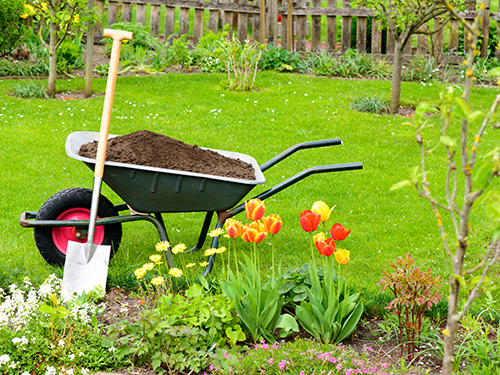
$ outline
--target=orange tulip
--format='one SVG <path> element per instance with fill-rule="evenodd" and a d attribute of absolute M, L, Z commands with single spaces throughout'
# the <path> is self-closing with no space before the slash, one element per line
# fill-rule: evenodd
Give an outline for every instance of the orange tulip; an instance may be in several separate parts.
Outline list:
<path fill-rule="evenodd" d="M 303 230 L 307 232 L 311 232 L 316 230 L 319 224 L 321 217 L 321 216 L 309 210 L 305 210 L 300 214 L 299 221 L 301 226 Z"/>
<path fill-rule="evenodd" d="M 241 237 L 245 242 L 258 243 L 262 241 L 267 235 L 264 225 L 257 221 L 255 221 L 250 224 L 242 226 L 242 232 Z"/>
<path fill-rule="evenodd" d="M 348 236 L 351 231 L 352 230 L 347 231 L 345 227 L 339 223 L 335 223 L 331 229 L 330 231 L 331 235 L 334 239 L 335 240 L 343 240 Z"/>
<path fill-rule="evenodd" d="M 226 220 L 225 224 L 225 228 L 226 232 L 231 238 L 235 238 L 240 236 L 241 235 L 242 223 L 234 219 L 230 218 Z"/>
<path fill-rule="evenodd" d="M 339 264 L 343 264 L 343 265 L 347 264 L 350 260 L 350 251 L 342 249 L 337 249 L 337 250 L 334 254 L 336 260 Z"/>
<path fill-rule="evenodd" d="M 333 238 L 326 238 L 328 239 L 316 241 L 315 243 L 316 247 L 321 255 L 327 256 L 331 256 L 335 251 L 335 243 Z"/>
<path fill-rule="evenodd" d="M 259 199 L 251 199 L 246 202 L 245 203 L 245 213 L 246 217 L 250 220 L 258 220 L 262 218 L 264 216 L 265 212 L 265 204 Z"/>
<path fill-rule="evenodd" d="M 270 216 L 264 217 L 262 219 L 266 232 L 273 234 L 277 234 L 282 228 L 283 224 L 283 222 L 280 216 L 276 214 L 271 214 Z"/>

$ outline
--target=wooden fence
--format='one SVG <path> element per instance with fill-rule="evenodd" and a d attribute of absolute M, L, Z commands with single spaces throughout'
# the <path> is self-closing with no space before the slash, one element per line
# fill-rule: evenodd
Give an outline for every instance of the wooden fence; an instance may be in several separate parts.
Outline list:
<path fill-rule="evenodd" d="M 298 52 L 327 50 L 332 52 L 337 51 L 343 53 L 349 48 L 354 48 L 359 52 L 391 57 L 394 44 L 393 38 L 384 30 L 380 30 L 380 23 L 374 16 L 374 10 L 352 8 L 350 0 L 342 0 L 342 7 L 337 7 L 337 0 L 295 0 L 290 4 L 285 0 L 268 0 L 265 9 L 265 28 L 261 28 L 261 9 L 259 0 L 130 0 L 110 1 L 105 10 L 103 0 L 95 2 L 107 16 L 107 26 L 121 21 L 126 22 L 135 21 L 149 26 L 153 34 L 165 39 L 172 35 L 186 35 L 196 43 L 208 29 L 216 33 L 226 24 L 232 27 L 239 40 L 261 40 L 261 30 L 265 30 L 265 39 L 268 44 L 291 48 Z M 407 47 L 406 54 L 430 54 L 439 58 L 445 53 L 452 55 L 460 55 L 459 46 L 460 34 L 464 33 L 457 20 L 452 20 L 448 25 L 432 37 L 418 36 Z M 488 9 L 482 26 L 483 30 L 489 30 L 491 22 L 497 23 L 497 35 L 500 34 L 500 24 L 497 13 L 490 13 Z M 481 55 L 486 56 L 488 33 L 484 33 L 485 38 Z M 293 18 L 293 28 L 286 27 L 290 13 Z M 437 20 L 427 25 L 431 29 L 439 27 Z M 97 25 L 96 36 L 102 35 L 102 26 Z M 474 18 L 474 12 L 468 12 L 466 18 Z M 149 12 L 149 22 L 145 21 Z"/>

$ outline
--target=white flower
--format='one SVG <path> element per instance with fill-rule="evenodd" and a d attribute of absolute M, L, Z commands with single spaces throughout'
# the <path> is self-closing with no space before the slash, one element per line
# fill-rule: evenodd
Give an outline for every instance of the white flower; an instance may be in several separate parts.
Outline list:
<path fill-rule="evenodd" d="M 60 339 L 58 343 L 58 346 L 63 347 L 64 347 L 65 343 L 63 339 Z"/>
<path fill-rule="evenodd" d="M 24 372 L 20 374 L 22 375 L 30 375 L 30 373 L 26 371 L 24 371 Z"/>
<path fill-rule="evenodd" d="M 24 346 L 24 345 L 28 344 L 29 340 L 24 336 L 21 338 L 16 337 L 12 339 L 12 342 L 16 345 L 20 346 Z"/>
<path fill-rule="evenodd" d="M 0 356 L 0 366 L 1 366 L 11 361 L 9 360 L 11 359 L 9 355 L 7 354 L 3 354 L 5 355 Z"/>
<path fill-rule="evenodd" d="M 111 352 L 115 352 L 117 350 L 114 346 L 110 346 L 112 347 L 108 348 L 108 351 Z"/>
<path fill-rule="evenodd" d="M 90 371 L 88 369 L 84 368 L 81 369 L 81 374 L 84 375 L 89 375 L 90 373 Z"/>
<path fill-rule="evenodd" d="M 70 360 L 74 360 L 75 356 L 75 354 L 69 354 L 68 357 Z"/>
<path fill-rule="evenodd" d="M 45 375 L 55 375 L 57 374 L 56 370 L 54 366 L 47 366 L 46 370 Z"/>

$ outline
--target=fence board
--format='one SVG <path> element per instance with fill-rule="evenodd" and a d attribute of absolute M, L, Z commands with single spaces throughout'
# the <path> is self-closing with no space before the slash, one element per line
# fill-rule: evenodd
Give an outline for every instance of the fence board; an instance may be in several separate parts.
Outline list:
<path fill-rule="evenodd" d="M 144 4 L 137 4 L 136 9 L 136 22 L 140 23 L 144 25 L 146 24 L 146 5 Z"/>
<path fill-rule="evenodd" d="M 150 23 L 151 31 L 154 35 L 158 36 L 159 35 L 160 23 L 160 16 L 161 10 L 160 6 L 154 5 L 151 8 Z"/>
<path fill-rule="evenodd" d="M 253 22 L 253 31 L 252 38 L 254 42 L 260 42 L 261 40 L 261 24 L 260 15 L 257 14 L 252 16 Z"/>
<path fill-rule="evenodd" d="M 248 26 L 248 18 L 249 18 L 248 14 L 244 13 L 240 13 L 238 16 L 238 40 L 243 43 L 244 43 L 247 38 Z M 240 4 L 244 5 L 248 4 L 248 0 L 239 0 Z"/>
<path fill-rule="evenodd" d="M 132 4 L 128 3 L 122 3 L 122 21 L 125 22 L 131 22 L 132 10 Z"/>
<path fill-rule="evenodd" d="M 357 23 L 356 32 L 357 30 L 356 39 L 356 50 L 361 53 L 365 53 L 366 51 L 367 23 L 367 18 L 365 17 L 357 17 Z"/>
<path fill-rule="evenodd" d="M 108 26 L 111 25 L 115 23 L 117 23 L 118 15 L 118 10 L 119 6 L 118 2 L 109 2 L 108 7 L 108 13 L 107 22 Z"/>
<path fill-rule="evenodd" d="M 336 47 L 336 30 L 337 20 L 336 16 L 327 16 L 326 25 L 326 45 L 327 51 L 333 52 Z M 336 8 L 337 4 L 337 0 L 328 0 L 327 4 L 328 8 Z"/>
<path fill-rule="evenodd" d="M 268 26 L 267 31 L 267 43 L 276 47 L 277 43 L 277 21 L 278 13 L 277 0 L 267 0 L 267 22 Z"/>
<path fill-rule="evenodd" d="M 458 53 L 459 41 L 459 22 L 457 19 L 453 19 L 451 20 L 450 21 L 450 30 L 449 45 L 448 50 L 450 54 L 456 54 Z"/>
<path fill-rule="evenodd" d="M 296 50 L 299 52 L 306 52 L 306 32 L 307 20 L 307 16 L 303 15 L 297 15 L 295 24 L 296 30 L 295 34 L 297 38 L 296 45 Z M 306 0 L 297 0 L 297 7 L 306 7 Z"/>
<path fill-rule="evenodd" d="M 321 45 L 321 16 L 311 16 L 311 50 L 315 52 L 316 52 L 320 51 Z M 315 7 L 321 7 L 321 0 L 312 0 L 312 6 Z"/>
<path fill-rule="evenodd" d="M 179 34 L 182 35 L 187 35 L 189 32 L 189 18 L 190 8 L 181 8 L 179 12 L 179 28 L 180 26 Z"/>
<path fill-rule="evenodd" d="M 428 46 L 427 37 L 424 35 L 419 34 L 417 37 L 417 54 L 422 55 L 423 55 L 427 54 L 428 50 Z"/>
<path fill-rule="evenodd" d="M 347 51 L 350 47 L 351 39 L 351 35 L 352 17 L 350 16 L 342 16 L 342 23 L 341 46 L 341 52 L 343 53 Z M 351 5 L 350 0 L 343 0 L 342 4 L 344 8 L 351 8 Z"/>
<path fill-rule="evenodd" d="M 165 24 L 164 39 L 165 41 L 173 35 L 175 31 L 175 8 L 173 7 L 166 7 L 165 10 Z"/>
<path fill-rule="evenodd" d="M 208 29 L 214 33 L 217 33 L 218 31 L 219 15 L 219 11 L 217 10 L 209 10 L 208 27 Z"/>
<path fill-rule="evenodd" d="M 481 26 L 483 38 L 481 46 L 481 57 L 485 58 L 486 56 L 487 58 L 488 50 L 489 33 L 490 21 L 490 8 L 491 0 L 484 0 L 485 10 L 484 15 Z"/>
<path fill-rule="evenodd" d="M 200 40 L 203 35 L 204 19 L 204 10 L 202 9 L 195 9 L 194 14 L 193 38 L 193 41 L 196 43 Z"/>
<path fill-rule="evenodd" d="M 440 30 L 438 31 L 432 35 L 432 55 L 439 61 L 441 58 L 443 54 L 444 31 L 444 29 L 441 23 L 437 18 L 435 21 L 434 19 L 434 30 Z"/>
<path fill-rule="evenodd" d="M 381 21 L 374 17 L 372 19 L 372 32 L 371 49 L 371 53 L 374 54 L 381 54 L 382 52 L 382 33 L 380 29 Z"/>

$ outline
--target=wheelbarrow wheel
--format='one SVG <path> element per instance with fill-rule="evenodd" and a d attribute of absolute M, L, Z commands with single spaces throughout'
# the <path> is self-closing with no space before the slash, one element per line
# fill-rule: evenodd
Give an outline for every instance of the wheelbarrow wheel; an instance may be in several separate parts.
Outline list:
<path fill-rule="evenodd" d="M 71 188 L 59 192 L 48 199 L 41 207 L 36 216 L 36 220 L 88 220 L 90 216 L 90 211 L 92 196 L 92 190 L 84 188 Z M 66 254 L 68 241 L 76 241 L 82 243 L 86 242 L 86 237 L 85 228 L 65 227 L 51 227 L 39 226 L 34 228 L 34 236 L 36 244 L 40 253 L 49 264 L 56 265 L 64 265 Z M 110 257 L 113 257 L 119 247 L 122 235 L 122 230 L 121 223 L 97 226 L 95 227 L 94 242 L 97 245 L 111 245 L 111 252 Z M 101 218 L 114 216 L 118 216 L 118 213 L 111 202 L 101 194 L 99 201 L 97 216 Z"/>

